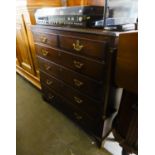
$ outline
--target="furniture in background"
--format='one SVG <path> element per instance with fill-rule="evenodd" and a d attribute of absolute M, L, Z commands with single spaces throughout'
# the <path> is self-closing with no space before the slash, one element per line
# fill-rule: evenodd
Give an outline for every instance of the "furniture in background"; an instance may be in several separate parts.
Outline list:
<path fill-rule="evenodd" d="M 30 28 L 32 24 L 35 24 L 35 20 L 34 15 L 36 9 L 45 6 L 60 6 L 60 5 L 59 1 L 55 0 L 56 1 L 50 1 L 46 0 L 42 1 L 27 0 L 19 1 L 17 0 L 16 5 L 17 3 L 16 10 L 17 8 L 16 15 L 16 71 L 25 78 L 38 88 L 41 89 L 40 80 L 40 75 L 38 65 L 38 63 L 36 59 L 36 53 L 34 45 L 34 43 L 31 30 Z"/>
<path fill-rule="evenodd" d="M 31 25 L 35 25 L 35 21 L 34 14 L 36 10 L 37 9 L 43 7 L 54 7 L 63 6 L 66 4 L 68 5 L 66 6 L 85 5 L 103 5 L 103 2 L 100 0 L 101 1 L 87 0 L 60 0 L 17 0 L 16 3 L 17 4 L 16 9 L 17 9 L 16 14 L 16 69 L 17 73 L 18 73 L 29 81 L 38 88 L 41 89 L 40 80 L 40 75 L 38 67 L 38 63 L 36 59 L 36 53 L 33 39 L 32 34 L 30 29 Z"/>
<path fill-rule="evenodd" d="M 117 86 L 122 88 L 124 89 L 123 93 L 119 110 L 114 122 L 113 123 L 113 131 L 115 138 L 120 144 L 123 148 L 123 150 L 122 154 L 127 155 L 125 154 L 132 153 L 138 153 L 138 32 L 133 32 L 135 33 L 121 34 L 119 39 L 117 56 L 116 61 L 116 71 L 115 82 Z"/>

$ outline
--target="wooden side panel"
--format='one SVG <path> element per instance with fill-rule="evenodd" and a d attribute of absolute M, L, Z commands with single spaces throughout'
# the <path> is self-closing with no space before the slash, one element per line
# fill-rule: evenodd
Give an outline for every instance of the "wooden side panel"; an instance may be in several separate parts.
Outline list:
<path fill-rule="evenodd" d="M 31 24 L 31 20 L 27 7 L 28 4 L 26 0 L 17 0 L 16 3 L 16 69 L 17 73 L 18 73 L 29 81 L 38 88 L 41 89 L 39 77 L 39 71 L 36 59 L 35 50 L 33 39 L 30 28 Z M 33 10 L 33 15 L 36 7 L 33 7 L 32 5 L 31 9 Z"/>
<path fill-rule="evenodd" d="M 34 72 L 32 63 L 31 58 L 30 49 L 29 51 L 29 46 L 26 35 L 25 28 L 22 22 L 21 24 L 17 23 L 16 28 L 16 40 L 18 45 L 17 52 L 19 54 L 17 54 L 20 60 L 19 59 L 22 68 L 29 72 L 30 73 L 32 73 L 33 75 Z"/>
<path fill-rule="evenodd" d="M 116 63 L 116 76 L 115 81 L 116 79 L 116 84 L 120 87 L 121 87 L 129 91 L 136 93 L 138 92 L 138 34 L 137 32 L 135 33 L 131 33 L 121 34 L 120 37 L 118 47 L 118 51 Z"/>
<path fill-rule="evenodd" d="M 38 78 L 40 76 L 39 71 L 38 62 L 36 58 L 36 52 L 34 44 L 34 42 L 31 30 L 31 25 L 30 24 L 26 24 L 26 28 L 27 34 L 29 45 L 31 51 L 32 61 L 35 69 L 35 73 Z"/>

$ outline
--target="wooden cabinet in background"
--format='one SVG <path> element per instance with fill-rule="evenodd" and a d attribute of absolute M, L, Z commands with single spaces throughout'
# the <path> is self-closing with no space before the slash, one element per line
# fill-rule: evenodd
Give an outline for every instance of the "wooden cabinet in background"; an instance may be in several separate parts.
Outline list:
<path fill-rule="evenodd" d="M 32 63 L 30 50 L 28 41 L 27 36 L 25 29 L 24 24 L 22 20 L 22 15 L 21 17 L 21 21 L 16 24 L 16 40 L 17 46 L 16 44 L 17 48 L 17 58 L 19 62 L 19 66 L 25 70 L 26 71 L 32 74 L 34 74 L 33 65 Z"/>
<path fill-rule="evenodd" d="M 18 73 L 24 77 L 37 87 L 41 89 L 40 84 L 39 75 L 38 66 L 36 61 L 34 45 L 33 41 L 29 27 L 30 27 L 30 20 L 28 20 L 29 18 L 26 8 L 23 7 L 19 8 L 21 7 L 17 8 L 16 23 L 16 69 L 17 73 Z"/>
<path fill-rule="evenodd" d="M 49 7 L 68 6 L 87 5 L 103 5 L 103 0 L 51 0 L 24 0 L 17 0 L 16 3 L 17 14 L 16 17 L 16 69 L 18 73 L 24 77 L 33 84 L 40 89 L 41 89 L 40 82 L 40 76 L 37 59 L 36 58 L 36 52 L 35 48 L 32 34 L 31 29 L 30 30 L 31 25 L 35 25 L 35 21 L 34 14 L 36 10 L 37 9 L 43 7 Z"/>
<path fill-rule="evenodd" d="M 61 0 L 55 0 L 51 1 L 47 0 L 39 0 L 41 1 L 35 0 L 17 0 L 16 3 L 16 28 L 16 69 L 17 73 L 18 73 L 29 81 L 33 84 L 38 88 L 41 89 L 40 82 L 40 75 L 38 67 L 38 63 L 36 57 L 36 50 L 35 50 L 33 38 L 31 30 L 31 25 L 34 25 L 35 23 L 34 12 L 35 14 L 36 9 L 43 7 L 54 6 L 52 7 L 61 6 Z"/>

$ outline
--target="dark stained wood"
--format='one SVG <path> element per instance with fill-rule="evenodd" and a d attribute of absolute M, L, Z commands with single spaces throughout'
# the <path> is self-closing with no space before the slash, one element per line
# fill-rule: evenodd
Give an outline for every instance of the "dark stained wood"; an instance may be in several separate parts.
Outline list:
<path fill-rule="evenodd" d="M 60 44 L 60 48 L 65 49 L 63 50 L 71 51 L 73 53 L 86 56 L 93 58 L 100 59 L 100 60 L 104 60 L 105 58 L 105 50 L 107 50 L 106 48 L 106 44 L 107 42 L 103 40 L 102 41 L 98 41 L 89 39 L 82 39 L 78 37 L 72 36 L 74 37 L 68 36 L 60 36 L 59 38 Z"/>
<path fill-rule="evenodd" d="M 120 34 L 125 32 L 109 32 L 101 30 L 87 29 L 76 29 L 60 27 L 44 26 L 32 26 L 32 30 L 34 37 L 40 33 L 45 34 L 49 37 L 50 42 L 40 42 L 40 40 L 35 39 L 35 45 L 39 64 L 41 73 L 41 80 L 42 90 L 44 98 L 53 104 L 58 101 L 55 105 L 67 110 L 66 114 L 91 131 L 91 134 L 101 143 L 103 137 L 104 139 L 111 129 L 111 123 L 104 124 L 104 121 L 109 120 L 106 122 L 112 122 L 115 111 L 113 104 L 111 104 L 116 93 L 116 89 L 113 86 L 112 80 L 114 77 L 113 65 L 114 66 L 116 52 L 118 39 Z M 103 129 L 103 135 L 101 134 Z"/>
<path fill-rule="evenodd" d="M 62 96 L 67 99 L 73 104 L 80 108 L 81 110 L 81 111 L 85 112 L 87 111 L 89 115 L 95 117 L 97 120 L 101 114 L 101 102 L 98 102 L 91 98 L 70 87 L 61 81 L 43 72 L 41 72 L 41 82 L 44 83 L 45 86 L 51 88 L 51 89 L 56 91 L 57 92 Z"/>
<path fill-rule="evenodd" d="M 85 129 L 97 138 L 96 140 L 101 141 L 102 131 L 104 121 L 100 119 L 101 120 L 97 120 L 96 118 L 91 117 L 86 113 L 82 112 L 80 108 L 79 108 L 68 100 L 52 89 L 49 88 L 43 85 L 42 86 L 42 90 L 44 98 L 53 105 L 57 107 L 58 107 L 58 109 L 63 111 L 68 116 L 79 124 Z"/>
<path fill-rule="evenodd" d="M 116 61 L 116 71 L 115 82 L 118 87 L 120 87 L 124 88 L 124 90 L 119 110 L 115 120 L 113 124 L 113 132 L 115 137 L 126 152 L 131 153 L 138 153 L 138 34 L 136 31 L 135 33 L 121 34 L 119 39 L 118 50 Z"/>
<path fill-rule="evenodd" d="M 38 32 L 42 31 L 50 33 L 53 33 L 51 32 L 61 35 L 61 34 L 65 35 L 76 36 L 84 37 L 89 39 L 93 39 L 97 41 L 98 40 L 103 41 L 112 39 L 113 37 L 118 37 L 121 34 L 125 34 L 129 32 L 123 31 L 111 31 L 100 29 L 84 28 L 79 28 L 63 27 L 55 27 L 49 26 L 37 25 L 33 25 L 31 27 L 33 32 L 34 31 L 38 31 Z M 138 32 L 134 30 L 132 31 L 130 31 L 130 33 L 134 32 Z M 114 38 L 115 39 L 117 38 Z"/>
<path fill-rule="evenodd" d="M 104 76 L 104 69 L 105 67 L 103 61 L 102 63 L 94 60 L 93 59 L 89 59 L 85 57 L 81 57 L 81 56 L 69 53 L 65 51 L 43 45 L 36 43 L 36 49 L 39 56 L 45 58 L 61 65 L 69 68 L 75 71 L 91 77 L 97 80 L 102 81 Z M 45 54 L 44 53 L 44 52 L 48 54 L 47 55 Z M 93 65 L 93 70 L 92 68 Z"/>
<path fill-rule="evenodd" d="M 49 45 L 54 46 L 52 47 L 57 47 L 58 45 L 57 39 L 57 35 L 55 34 L 51 34 L 53 33 L 49 34 L 44 32 L 33 32 L 33 36 L 35 37 L 33 37 L 35 42 L 43 43 Z"/>
<path fill-rule="evenodd" d="M 138 97 L 136 94 L 125 91 L 124 91 L 120 107 L 118 114 L 116 118 L 113 127 L 114 125 L 114 135 L 116 139 L 125 150 L 130 153 L 137 153 L 138 151 Z"/>
<path fill-rule="evenodd" d="M 129 91 L 136 93 L 138 92 L 138 33 L 130 33 L 126 34 L 121 34 L 119 40 L 117 57 L 116 64 L 116 75 L 115 80 L 117 85 L 120 87 L 124 88 Z"/>
<path fill-rule="evenodd" d="M 40 57 L 38 57 L 38 59 L 40 66 L 41 70 L 48 73 L 49 74 L 63 81 L 68 84 L 74 88 L 79 90 L 80 91 L 89 95 L 97 100 L 103 100 L 103 96 L 104 84 L 97 81 L 91 79 L 86 76 L 83 75 L 73 71 L 65 67 L 54 63 Z M 82 83 L 81 84 L 77 84 L 79 83 L 75 81 L 77 80 Z M 68 75 L 70 76 L 67 76 Z"/>

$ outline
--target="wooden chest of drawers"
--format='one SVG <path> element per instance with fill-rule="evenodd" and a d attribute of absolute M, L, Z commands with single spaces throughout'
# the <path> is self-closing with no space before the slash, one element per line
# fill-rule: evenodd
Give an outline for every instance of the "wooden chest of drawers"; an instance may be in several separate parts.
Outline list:
<path fill-rule="evenodd" d="M 113 96 L 114 98 L 115 90 L 116 89 L 112 88 L 113 69 L 115 54 L 117 46 L 118 34 L 120 33 L 111 32 L 107 32 L 100 30 L 77 29 L 65 28 L 60 28 L 44 26 L 32 26 L 32 30 L 34 38 L 40 70 L 42 90 L 44 98 L 51 103 L 61 109 L 74 120 L 80 124 L 100 142 L 107 135 L 110 130 L 110 124 L 107 123 L 106 120 L 110 120 L 114 114 L 113 107 L 111 103 Z M 105 126 L 108 124 L 109 128 Z"/>

